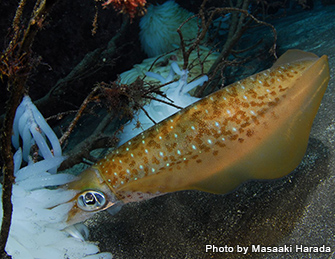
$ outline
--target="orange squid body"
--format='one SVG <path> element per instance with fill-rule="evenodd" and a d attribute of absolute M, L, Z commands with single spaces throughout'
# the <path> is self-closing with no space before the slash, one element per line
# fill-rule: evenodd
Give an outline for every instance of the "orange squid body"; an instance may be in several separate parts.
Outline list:
<path fill-rule="evenodd" d="M 72 183 L 68 187 L 79 190 L 94 189 L 103 191 L 109 197 L 113 197 L 126 203 L 146 199 L 165 193 L 192 189 L 215 193 L 227 193 L 248 179 L 274 179 L 288 174 L 300 163 L 305 153 L 312 124 L 329 81 L 329 69 L 326 55 L 320 58 L 313 54 L 297 50 L 290 50 L 280 57 L 271 68 L 230 85 L 210 95 L 182 110 L 140 134 L 115 150 L 84 173 L 78 181 Z M 74 218 L 78 221 L 89 216 L 82 212 L 75 205 L 69 215 L 69 219 Z"/>

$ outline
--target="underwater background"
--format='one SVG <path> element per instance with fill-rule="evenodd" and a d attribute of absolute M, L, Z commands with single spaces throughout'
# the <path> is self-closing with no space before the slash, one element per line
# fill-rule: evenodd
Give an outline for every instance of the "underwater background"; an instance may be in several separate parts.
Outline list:
<path fill-rule="evenodd" d="M 117 214 L 111 215 L 105 211 L 99 212 L 85 222 L 90 232 L 89 240 L 98 242 L 101 252 L 111 252 L 114 258 L 243 258 L 329 258 L 335 258 L 335 118 L 334 113 L 335 21 L 335 2 L 329 1 L 307 1 L 302 5 L 295 1 L 285 2 L 285 8 L 274 5 L 267 9 L 266 22 L 272 25 L 277 31 L 276 50 L 278 57 L 289 49 L 298 49 L 314 53 L 319 56 L 327 55 L 329 59 L 330 81 L 312 128 L 306 153 L 300 165 L 290 174 L 280 179 L 268 181 L 253 180 L 244 183 L 228 194 L 218 195 L 195 191 L 180 191 L 142 202 L 126 204 Z M 102 9 L 100 3 L 92 1 L 60 1 L 52 10 L 43 29 L 37 35 L 32 49 L 38 62 L 27 82 L 30 96 L 45 118 L 57 115 L 58 119 L 52 118 L 48 121 L 60 138 L 84 99 L 98 82 L 114 82 L 120 75 L 148 57 L 141 48 L 139 33 L 140 17 L 134 15 L 127 27 L 123 28 L 125 16 L 112 8 Z M 100 158 L 108 152 L 108 148 L 117 145 L 118 136 L 115 132 L 131 117 L 122 100 L 113 106 L 105 105 L 106 99 L 89 107 L 96 112 L 83 115 L 68 141 L 63 154 L 72 156 L 97 128 L 101 119 L 109 114 L 110 122 L 106 127 L 107 141 L 90 154 Z M 255 27 L 247 30 L 236 45 L 236 50 L 246 49 L 255 44 L 255 48 L 241 54 L 246 62 L 225 68 L 225 85 L 270 67 L 274 60 L 269 50 L 273 43 L 272 30 L 265 26 Z M 299 245 L 316 247 L 327 246 L 332 248 L 330 253 L 301 252 L 275 253 L 252 253 L 206 252 L 206 245 L 251 247 L 258 244 L 262 246 L 291 246 Z M 0 37 L 4 43 L 10 40 L 9 28 L 16 9 L 16 2 L 2 0 L 0 14 Z M 66 167 L 76 166 L 65 171 L 76 174 L 89 165 L 79 164 L 84 158 L 74 156 Z M 190 12 L 197 13 L 202 1 L 181 1 L 174 1 Z M 4 104 L 8 98 L 5 78 L 1 83 L 0 101 Z M 208 1 L 207 7 L 221 6 L 223 1 Z M 213 38 L 212 43 L 219 51 L 222 44 L 218 38 Z M 166 1 L 146 1 L 150 4 L 162 4 Z M 248 11 L 255 12 L 257 5 L 250 5 Z M 75 69 L 86 58 L 89 62 Z M 6 111 L 3 104 L 0 108 L 1 115 Z M 97 9 L 97 24 L 93 25 Z M 122 113 L 114 107 L 123 108 Z M 263 19 L 259 12 L 257 18 Z M 110 41 L 117 34 L 117 39 Z"/>

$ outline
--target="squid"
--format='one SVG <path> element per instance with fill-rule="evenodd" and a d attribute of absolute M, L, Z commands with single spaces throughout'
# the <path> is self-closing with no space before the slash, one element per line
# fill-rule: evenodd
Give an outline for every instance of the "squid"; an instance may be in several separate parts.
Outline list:
<path fill-rule="evenodd" d="M 287 175 L 299 165 L 306 151 L 311 127 L 330 79 L 327 55 L 319 57 L 311 53 L 298 50 L 289 50 L 280 57 L 271 68 L 234 83 L 208 96 L 181 110 L 133 138 L 116 149 L 94 165 L 81 173 L 77 180 L 68 184 L 67 188 L 76 190 L 77 194 L 72 200 L 73 206 L 68 215 L 68 223 L 71 224 L 85 220 L 97 212 L 103 210 L 118 211 L 123 204 L 144 200 L 168 193 L 184 190 L 196 190 L 218 194 L 224 194 L 233 190 L 240 184 L 250 179 L 275 179 Z"/>

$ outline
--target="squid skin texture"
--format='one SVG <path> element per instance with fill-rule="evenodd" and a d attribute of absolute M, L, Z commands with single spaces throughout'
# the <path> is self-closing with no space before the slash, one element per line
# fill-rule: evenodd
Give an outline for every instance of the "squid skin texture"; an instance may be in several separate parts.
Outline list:
<path fill-rule="evenodd" d="M 111 200 L 115 197 L 125 203 L 146 199 L 169 192 L 194 189 L 214 193 L 227 193 L 248 179 L 273 179 L 285 176 L 297 167 L 305 154 L 312 124 L 329 81 L 329 70 L 327 56 L 318 57 L 314 54 L 297 50 L 289 50 L 279 58 L 271 68 L 225 87 L 180 111 L 137 136 L 121 146 L 82 174 L 78 181 L 72 183 L 67 187 L 81 191 L 88 189 L 102 190 Z M 70 217 L 82 212 L 75 206 L 70 213 Z"/>

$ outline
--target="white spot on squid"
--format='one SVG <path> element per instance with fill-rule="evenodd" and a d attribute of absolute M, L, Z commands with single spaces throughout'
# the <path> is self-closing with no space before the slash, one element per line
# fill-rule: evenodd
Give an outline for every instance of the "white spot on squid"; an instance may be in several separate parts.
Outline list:
<path fill-rule="evenodd" d="M 190 127 L 192 128 L 190 129 L 195 130 L 195 127 L 193 126 Z"/>
<path fill-rule="evenodd" d="M 163 152 L 159 152 L 160 156 L 163 157 L 164 157 L 164 153 Z"/>
<path fill-rule="evenodd" d="M 173 135 L 175 136 L 173 137 L 178 138 L 178 135 L 176 134 Z"/>
<path fill-rule="evenodd" d="M 210 144 L 212 144 L 212 143 L 211 139 L 209 139 L 206 141 Z"/>
<path fill-rule="evenodd" d="M 192 149 L 196 150 L 196 146 L 194 145 L 192 145 Z"/>
<path fill-rule="evenodd" d="M 142 171 L 143 169 L 143 165 L 140 165 L 139 167 Z"/>

